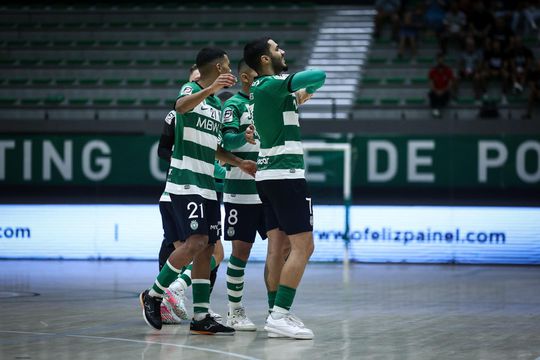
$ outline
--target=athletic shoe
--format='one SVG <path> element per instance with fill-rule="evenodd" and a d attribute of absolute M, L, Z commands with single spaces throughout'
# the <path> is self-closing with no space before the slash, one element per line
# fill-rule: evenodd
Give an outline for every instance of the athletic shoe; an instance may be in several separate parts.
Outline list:
<path fill-rule="evenodd" d="M 312 331 L 304 326 L 302 322 L 297 320 L 297 318 L 288 314 L 279 319 L 274 319 L 271 314 L 268 317 L 264 328 L 268 333 L 268 337 L 275 337 L 284 336 L 296 339 L 313 339 L 314 335 Z"/>
<path fill-rule="evenodd" d="M 208 313 L 205 318 L 199 321 L 193 319 L 190 324 L 190 334 L 211 335 L 235 335 L 235 329 L 231 327 L 226 326 L 218 322 Z"/>
<path fill-rule="evenodd" d="M 245 312 L 245 308 L 243 307 L 235 308 L 232 313 L 228 313 L 226 325 L 232 327 L 238 331 L 256 331 L 256 327 L 254 323 L 246 316 Z"/>
<path fill-rule="evenodd" d="M 174 312 L 176 316 L 183 320 L 187 320 L 189 319 L 187 311 L 185 304 L 185 294 L 183 290 L 166 289 L 165 292 L 166 296 L 164 298 L 163 303 L 168 302 L 171 306 L 172 311 Z"/>
<path fill-rule="evenodd" d="M 223 324 L 223 318 L 220 314 L 216 313 L 211 309 L 209 307 L 208 311 L 209 315 L 217 322 Z"/>
<path fill-rule="evenodd" d="M 177 316 L 171 304 L 166 298 L 162 300 L 160 312 L 161 310 L 161 315 L 162 323 L 165 324 L 171 325 L 176 324 L 180 324 L 182 320 L 181 318 Z"/>
<path fill-rule="evenodd" d="M 157 297 L 153 297 L 149 295 L 149 290 L 145 290 L 145 291 L 141 293 L 139 299 L 141 305 L 143 309 L 143 318 L 147 324 L 155 329 L 159 330 L 162 328 L 161 311 L 161 303 L 162 299 Z"/>

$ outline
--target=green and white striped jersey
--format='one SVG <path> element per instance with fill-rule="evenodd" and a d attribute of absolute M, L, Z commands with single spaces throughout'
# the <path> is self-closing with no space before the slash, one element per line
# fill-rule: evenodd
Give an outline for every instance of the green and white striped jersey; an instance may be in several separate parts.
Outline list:
<path fill-rule="evenodd" d="M 228 203 L 245 204 L 257 204 L 261 203 L 256 188 L 255 179 L 238 168 L 227 164 L 227 171 L 224 183 L 223 201 Z M 235 129 L 240 133 L 245 131 L 252 122 L 250 111 L 249 97 L 245 93 L 239 92 L 227 100 L 223 105 L 222 118 L 222 132 L 224 133 L 229 129 Z M 259 143 L 257 139 L 257 144 L 246 143 L 242 146 L 230 151 L 235 155 L 243 159 L 257 161 L 259 149 Z"/>
<path fill-rule="evenodd" d="M 217 96 L 213 95 L 208 97 L 186 114 L 176 114 L 175 142 L 165 191 L 171 194 L 182 195 L 200 195 L 206 199 L 217 200 L 216 190 L 214 182 L 214 165 L 216 148 L 221 138 L 221 102 Z M 189 82 L 182 86 L 178 98 L 196 93 L 202 90 L 201 86 L 195 82 Z"/>
<path fill-rule="evenodd" d="M 253 114 L 254 124 L 260 140 L 260 149 L 257 162 L 258 170 L 256 174 L 256 181 L 280 179 L 293 179 L 304 178 L 304 167 L 303 150 L 300 133 L 298 110 L 295 94 L 291 90 L 291 81 L 294 75 L 277 75 L 257 77 L 250 88 L 250 102 L 253 107 Z"/>

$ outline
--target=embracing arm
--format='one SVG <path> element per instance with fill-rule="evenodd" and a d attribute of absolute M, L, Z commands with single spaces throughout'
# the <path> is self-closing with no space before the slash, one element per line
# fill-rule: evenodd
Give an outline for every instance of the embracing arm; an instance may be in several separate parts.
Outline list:
<path fill-rule="evenodd" d="M 312 94 L 318 89 L 323 86 L 326 78 L 326 74 L 324 71 L 316 69 L 311 69 L 309 70 L 302 71 L 294 74 L 289 85 L 289 91 L 294 92 L 305 88 L 307 93 Z"/>

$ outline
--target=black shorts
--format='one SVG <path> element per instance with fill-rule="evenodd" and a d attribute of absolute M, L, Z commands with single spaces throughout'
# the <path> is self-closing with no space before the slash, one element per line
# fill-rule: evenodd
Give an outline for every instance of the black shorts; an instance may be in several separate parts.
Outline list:
<path fill-rule="evenodd" d="M 208 235 L 209 239 L 209 244 L 214 244 L 220 239 L 221 233 L 221 215 L 219 203 L 215 200 L 209 200 L 204 198 L 199 195 L 178 195 L 170 194 L 176 229 L 178 236 L 177 240 L 184 241 L 192 235 L 197 234 Z"/>
<path fill-rule="evenodd" d="M 266 239 L 266 230 L 264 222 L 263 204 L 242 204 L 228 203 L 224 203 L 225 211 L 225 215 L 224 240 L 232 241 L 233 240 L 238 240 L 249 243 L 254 243 L 257 231 L 262 239 Z"/>
<path fill-rule="evenodd" d="M 162 224 L 164 232 L 164 238 L 163 242 L 167 245 L 171 245 L 174 242 L 180 240 L 180 235 L 177 229 L 176 223 L 172 206 L 172 203 L 168 201 L 159 201 L 159 209 L 161 214 Z"/>
<path fill-rule="evenodd" d="M 256 182 L 258 192 L 263 205 L 265 220 L 265 224 L 268 231 L 277 228 L 283 231 L 288 235 L 298 234 L 304 232 L 313 231 L 313 216 L 311 199 L 305 179 L 285 179 L 283 180 L 265 180 Z"/>

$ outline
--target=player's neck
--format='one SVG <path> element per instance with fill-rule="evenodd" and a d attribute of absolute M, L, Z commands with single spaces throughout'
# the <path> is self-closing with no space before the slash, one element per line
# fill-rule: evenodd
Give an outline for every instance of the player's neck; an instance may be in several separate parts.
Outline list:
<path fill-rule="evenodd" d="M 250 90 L 250 86 L 243 85 L 241 89 L 241 93 L 242 92 L 245 94 L 249 94 Z"/>
<path fill-rule="evenodd" d="M 206 88 L 213 84 L 216 79 L 217 78 L 209 77 L 201 77 L 197 82 L 201 87 Z"/>

